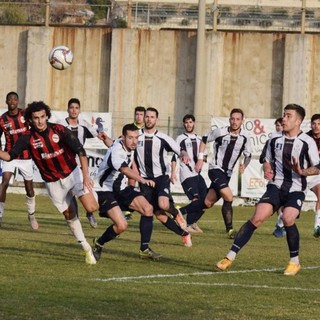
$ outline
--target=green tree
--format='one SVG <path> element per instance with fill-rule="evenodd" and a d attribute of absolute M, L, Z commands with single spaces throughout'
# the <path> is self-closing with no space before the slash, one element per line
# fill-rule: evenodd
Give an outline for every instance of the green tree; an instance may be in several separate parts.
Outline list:
<path fill-rule="evenodd" d="M 87 0 L 88 4 L 90 4 L 91 8 L 91 9 L 95 14 L 95 20 L 97 20 L 107 18 L 107 14 L 108 10 L 107 6 L 109 6 L 111 5 L 111 1 L 109 0 Z"/>

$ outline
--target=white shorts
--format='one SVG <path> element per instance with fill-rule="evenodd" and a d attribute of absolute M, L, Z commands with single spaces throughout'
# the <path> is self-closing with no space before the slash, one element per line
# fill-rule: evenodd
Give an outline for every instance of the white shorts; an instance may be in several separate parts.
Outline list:
<path fill-rule="evenodd" d="M 308 176 L 307 179 L 307 183 L 308 189 L 311 189 L 318 184 L 320 184 L 320 175 L 315 175 L 317 176 Z"/>
<path fill-rule="evenodd" d="M 17 169 L 18 169 L 21 175 L 23 176 L 24 180 L 33 180 L 34 169 L 33 168 L 33 163 L 32 159 L 20 160 L 22 159 L 13 159 L 15 160 L 7 161 L 2 161 L 2 172 L 9 172 L 14 173 L 16 168 Z"/>
<path fill-rule="evenodd" d="M 77 166 L 66 178 L 53 182 L 47 182 L 45 183 L 48 194 L 52 201 L 54 205 L 61 214 L 70 206 L 73 196 L 81 197 L 83 195 L 88 193 L 89 191 L 83 189 L 83 182 L 81 170 Z"/>

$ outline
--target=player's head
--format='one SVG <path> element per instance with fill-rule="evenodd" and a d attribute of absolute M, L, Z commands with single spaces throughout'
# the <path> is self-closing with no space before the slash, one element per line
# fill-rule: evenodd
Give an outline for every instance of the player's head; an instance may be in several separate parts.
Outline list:
<path fill-rule="evenodd" d="M 230 128 L 232 132 L 237 132 L 239 131 L 244 120 L 244 112 L 239 108 L 233 108 L 230 113 L 229 124 L 230 122 Z"/>
<path fill-rule="evenodd" d="M 68 107 L 67 111 L 69 115 L 69 118 L 73 119 L 77 119 L 80 113 L 81 103 L 80 105 L 80 100 L 76 98 L 71 98 L 68 102 Z"/>
<path fill-rule="evenodd" d="M 277 132 L 281 132 L 283 128 L 282 127 L 282 122 L 283 118 L 281 117 L 280 117 L 276 119 L 274 123 L 275 127 L 275 129 Z"/>
<path fill-rule="evenodd" d="M 122 136 L 123 142 L 127 150 L 133 150 L 136 148 L 139 135 L 139 129 L 135 124 L 131 123 L 130 124 L 126 124 L 122 129 Z"/>
<path fill-rule="evenodd" d="M 295 104 L 289 104 L 285 106 L 284 111 L 282 123 L 284 133 L 285 132 L 289 132 L 297 128 L 300 128 L 300 126 L 305 116 L 305 110 L 302 106 Z"/>
<path fill-rule="evenodd" d="M 295 111 L 295 112 L 297 115 L 301 120 L 301 122 L 304 120 L 305 116 L 306 112 L 305 114 L 305 109 L 301 106 L 297 104 L 288 104 L 284 109 L 284 113 L 285 113 L 290 110 Z"/>
<path fill-rule="evenodd" d="M 144 126 L 144 119 L 146 111 L 145 107 L 141 106 L 137 106 L 134 111 L 134 124 L 141 128 Z"/>
<path fill-rule="evenodd" d="M 311 127 L 313 135 L 317 137 L 317 139 L 320 135 L 320 114 L 314 114 L 313 116 L 312 114 L 311 121 Z"/>
<path fill-rule="evenodd" d="M 192 133 L 194 131 L 195 123 L 195 119 L 194 115 L 190 114 L 186 114 L 183 118 L 183 124 L 186 132 L 188 133 Z"/>
<path fill-rule="evenodd" d="M 157 109 L 152 107 L 148 107 L 146 110 L 145 119 L 145 128 L 148 129 L 153 129 L 156 125 L 158 117 L 158 111 Z"/>
<path fill-rule="evenodd" d="M 42 101 L 34 101 L 28 105 L 25 111 L 25 115 L 24 116 L 26 121 L 38 131 L 44 131 L 47 127 L 47 122 L 49 118 L 50 120 L 51 114 L 51 110 L 49 106 L 47 105 Z"/>
<path fill-rule="evenodd" d="M 17 108 L 18 106 L 19 101 L 19 97 L 17 93 L 12 91 L 6 95 L 6 103 L 9 109 L 12 110 Z"/>

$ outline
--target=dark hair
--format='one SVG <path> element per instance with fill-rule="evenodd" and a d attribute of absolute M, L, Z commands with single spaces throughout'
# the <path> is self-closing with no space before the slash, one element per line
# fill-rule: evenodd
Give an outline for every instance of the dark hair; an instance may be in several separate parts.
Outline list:
<path fill-rule="evenodd" d="M 145 107 L 141 106 L 137 106 L 136 108 L 135 106 L 134 112 L 136 115 L 136 112 L 144 112 L 145 115 L 146 111 Z"/>
<path fill-rule="evenodd" d="M 75 103 L 79 105 L 79 107 L 81 107 L 80 100 L 76 98 L 71 98 L 68 102 L 68 109 L 72 103 Z"/>
<path fill-rule="evenodd" d="M 183 124 L 186 120 L 190 119 L 194 122 L 195 122 L 195 118 L 194 115 L 190 114 L 186 114 L 183 118 Z"/>
<path fill-rule="evenodd" d="M 156 108 L 152 107 L 148 107 L 146 110 L 146 112 L 149 111 L 155 112 L 156 114 L 157 119 L 158 117 L 158 110 Z"/>
<path fill-rule="evenodd" d="M 276 125 L 278 123 L 282 124 L 282 122 L 283 118 L 281 117 L 280 117 L 276 119 L 274 123 Z"/>
<path fill-rule="evenodd" d="M 32 117 L 32 113 L 40 111 L 45 110 L 47 116 L 49 120 L 51 116 L 51 110 L 49 106 L 47 105 L 42 101 L 35 101 L 31 103 L 30 103 L 25 110 L 25 114 L 24 116 L 26 121 L 29 121 L 31 124 Z"/>
<path fill-rule="evenodd" d="M 19 99 L 19 97 L 17 93 L 12 91 L 10 92 L 6 95 L 6 99 L 7 101 L 10 95 L 14 95 L 18 98 L 16 99 Z"/>
<path fill-rule="evenodd" d="M 312 122 L 316 120 L 319 120 L 320 118 L 320 114 L 314 114 L 313 116 L 312 114 L 311 121 Z"/>
<path fill-rule="evenodd" d="M 243 116 L 241 117 L 244 118 L 244 111 L 243 113 L 242 109 L 238 108 L 233 108 L 230 113 L 230 117 L 233 113 L 239 113 Z"/>
<path fill-rule="evenodd" d="M 127 133 L 127 131 L 136 131 L 140 129 L 133 123 L 129 123 L 129 124 L 124 125 L 122 129 L 122 134 L 124 137 Z"/>
<path fill-rule="evenodd" d="M 301 106 L 297 104 L 288 104 L 284 109 L 284 111 L 289 110 L 293 110 L 297 112 L 301 119 L 301 121 L 303 121 L 306 113 L 305 114 L 305 109 Z"/>

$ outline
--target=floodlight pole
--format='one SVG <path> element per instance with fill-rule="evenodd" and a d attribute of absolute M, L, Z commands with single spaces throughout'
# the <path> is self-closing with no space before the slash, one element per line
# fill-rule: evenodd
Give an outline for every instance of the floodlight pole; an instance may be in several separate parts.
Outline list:
<path fill-rule="evenodd" d="M 305 32 L 305 26 L 306 10 L 306 0 L 302 0 L 302 7 L 301 11 L 302 9 L 301 16 L 301 34 L 304 34 Z"/>
<path fill-rule="evenodd" d="M 198 18 L 197 39 L 196 62 L 195 88 L 195 93 L 194 110 L 195 118 L 198 119 L 197 123 L 197 127 L 200 134 L 204 134 L 203 133 L 202 127 L 204 118 L 202 117 L 205 109 L 206 93 L 206 83 L 205 79 L 206 75 L 205 73 L 206 69 L 205 41 L 205 22 L 206 4 L 206 0 L 199 0 L 198 7 Z"/>
<path fill-rule="evenodd" d="M 45 0 L 45 27 L 49 27 L 50 17 L 50 0 Z"/>

